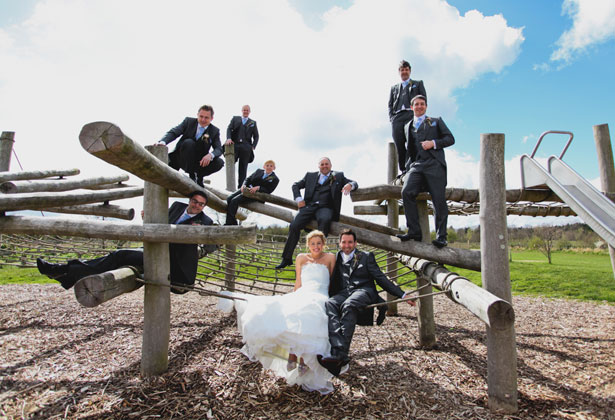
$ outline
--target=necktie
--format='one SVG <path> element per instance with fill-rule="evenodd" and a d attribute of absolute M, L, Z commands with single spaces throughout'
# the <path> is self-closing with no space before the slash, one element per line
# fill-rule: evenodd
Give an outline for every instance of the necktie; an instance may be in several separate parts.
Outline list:
<path fill-rule="evenodd" d="M 190 218 L 190 215 L 187 214 L 187 212 L 184 212 L 180 217 L 175 223 L 175 224 L 179 224 L 186 220 Z"/>
<path fill-rule="evenodd" d="M 422 123 L 423 119 L 424 118 L 420 117 L 416 120 L 415 127 L 417 131 Z"/>
<path fill-rule="evenodd" d="M 319 180 L 319 184 L 322 185 L 325 183 L 328 178 L 328 175 L 322 175 L 322 173 Z"/>
<path fill-rule="evenodd" d="M 200 139 L 203 134 L 204 130 L 204 127 L 198 126 L 197 129 L 196 138 L 197 140 Z"/>
<path fill-rule="evenodd" d="M 242 118 L 242 124 L 245 125 L 247 121 L 247 118 Z"/>

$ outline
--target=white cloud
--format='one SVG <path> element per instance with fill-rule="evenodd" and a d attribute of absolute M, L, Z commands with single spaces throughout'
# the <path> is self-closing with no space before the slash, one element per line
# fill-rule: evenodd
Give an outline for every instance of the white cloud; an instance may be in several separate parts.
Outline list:
<path fill-rule="evenodd" d="M 562 7 L 562 13 L 570 16 L 573 21 L 572 27 L 561 35 L 556 43 L 557 49 L 551 54 L 551 61 L 561 61 L 568 63 L 589 47 L 615 37 L 615 2 L 602 0 L 564 0 Z"/>
<path fill-rule="evenodd" d="M 26 169 L 79 167 L 87 175 L 117 173 L 116 169 L 82 151 L 77 136 L 84 123 L 100 120 L 113 121 L 138 143 L 151 144 L 205 102 L 215 105 L 215 123 L 224 133 L 231 116 L 239 114 L 241 105 L 249 103 L 262 136 L 250 172 L 270 157 L 276 161 L 281 182 L 276 193 L 289 198 L 291 184 L 316 167 L 319 156 L 330 155 L 334 170 L 341 170 L 364 186 L 386 182 L 386 145 L 391 139 L 386 107 L 390 85 L 398 81 L 397 64 L 403 57 L 413 64 L 413 77 L 424 80 L 430 99 L 430 110 L 451 121 L 456 109 L 454 91 L 487 73 L 498 73 L 517 59 L 523 40 L 522 29 L 509 27 L 502 15 L 486 16 L 474 10 L 462 15 L 445 1 L 394 0 L 383 2 L 359 0 L 346 9 L 334 8 L 325 14 L 322 29 L 315 31 L 305 24 L 301 15 L 284 0 L 262 2 L 215 0 L 152 1 L 90 0 L 43 0 L 26 21 L 0 30 L 0 131 L 16 131 L 15 149 Z M 467 175 L 449 179 L 449 185 L 460 186 L 476 182 L 466 167 L 470 158 L 451 147 L 448 164 Z M 213 186 L 225 186 L 223 172 L 212 178 Z M 352 213 L 348 199 L 343 212 Z"/>

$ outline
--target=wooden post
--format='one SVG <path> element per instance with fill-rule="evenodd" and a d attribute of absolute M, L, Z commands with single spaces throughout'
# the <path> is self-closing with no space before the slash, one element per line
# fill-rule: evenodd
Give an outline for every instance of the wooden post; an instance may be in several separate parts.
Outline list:
<path fill-rule="evenodd" d="M 99 305 L 122 294 L 136 290 L 143 285 L 136 280 L 136 273 L 132 268 L 126 267 L 116 269 L 106 272 L 85 277 L 81 279 L 75 284 L 74 289 L 76 299 L 82 306 L 89 307 L 94 307 Z"/>
<path fill-rule="evenodd" d="M 14 142 L 14 132 L 2 132 L 0 139 L 0 172 L 9 171 L 12 151 Z"/>
<path fill-rule="evenodd" d="M 593 125 L 593 132 L 598 156 L 598 160 L 602 192 L 607 193 L 615 193 L 615 169 L 611 142 L 608 124 Z M 615 278 L 615 248 L 609 245 L 609 252 L 611 260 L 613 273 Z"/>
<path fill-rule="evenodd" d="M 160 375 L 168 369 L 168 351 L 170 328 L 170 287 L 169 275 L 170 271 L 169 248 L 168 243 L 156 243 L 144 242 L 144 277 L 147 282 L 161 284 L 159 285 L 145 284 L 144 309 L 144 319 L 141 370 L 141 374 L 146 377 Z M 168 190 L 150 182 L 145 182 L 144 189 L 144 223 L 168 224 Z M 147 146 L 146 149 L 165 164 L 168 158 L 168 151 L 166 146 Z"/>
<path fill-rule="evenodd" d="M 508 241 L 507 237 L 504 150 L 505 134 L 481 134 L 480 149 L 480 219 L 481 265 L 483 287 L 496 296 L 512 304 L 512 297 L 508 257 Z M 487 327 L 487 355 L 489 408 L 493 411 L 507 413 L 517 413 L 517 359 L 514 324 Z"/>
<path fill-rule="evenodd" d="M 229 144 L 224 146 L 224 151 L 226 174 L 226 189 L 229 191 L 235 191 L 236 180 L 234 144 Z M 235 268 L 236 246 L 231 244 L 226 244 L 225 247 L 227 261 L 225 265 L 225 288 L 230 291 L 235 291 Z"/>
<path fill-rule="evenodd" d="M 394 142 L 388 142 L 388 158 L 387 181 L 391 185 L 397 176 L 398 170 L 398 158 Z M 399 227 L 399 202 L 395 199 L 389 199 L 387 202 L 387 226 L 396 229 Z M 386 260 L 387 272 L 393 273 L 395 274 L 398 267 L 397 259 L 394 253 L 388 252 Z M 387 315 L 398 315 L 398 307 L 396 303 L 392 303 L 387 306 Z M 386 292 L 386 300 L 389 301 L 395 300 L 397 297 Z"/>
<path fill-rule="evenodd" d="M 418 315 L 419 337 L 419 345 L 424 348 L 432 348 L 436 345 L 435 324 L 433 305 L 433 296 L 430 295 L 433 291 L 430 279 L 418 275 L 417 280 L 418 295 L 420 296 L 418 303 Z M 419 222 L 422 234 L 422 242 L 430 243 L 431 239 L 429 225 L 429 212 L 426 200 L 418 200 L 417 203 Z"/>

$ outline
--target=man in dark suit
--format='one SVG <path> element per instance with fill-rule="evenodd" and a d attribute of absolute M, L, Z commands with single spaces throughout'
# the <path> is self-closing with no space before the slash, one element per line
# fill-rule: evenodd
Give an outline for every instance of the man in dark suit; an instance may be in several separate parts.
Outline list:
<path fill-rule="evenodd" d="M 234 144 L 234 148 L 235 162 L 239 161 L 238 170 L 238 187 L 240 189 L 246 177 L 248 164 L 254 160 L 254 151 L 258 143 L 259 135 L 256 121 L 249 118 L 251 110 L 249 105 L 242 106 L 242 116 L 233 116 L 227 128 L 227 140 L 225 144 Z"/>
<path fill-rule="evenodd" d="M 374 254 L 370 252 L 363 252 L 356 249 L 356 234 L 351 230 L 346 230 L 340 234 L 339 243 L 340 250 L 337 254 L 335 267 L 331 279 L 329 289 L 329 298 L 325 304 L 328 320 L 329 338 L 331 346 L 331 356 L 318 357 L 319 362 L 333 374 L 337 376 L 340 372 L 341 368 L 349 362 L 349 350 L 356 325 L 373 325 L 373 309 L 361 309 L 370 304 L 385 302 L 378 293 L 374 282 L 391 294 L 401 298 L 406 296 L 402 289 L 389 280 L 377 265 Z M 383 324 L 386 312 L 386 304 L 379 308 L 377 324 Z M 408 304 L 415 305 L 413 301 L 409 300 Z"/>
<path fill-rule="evenodd" d="M 453 145 L 455 141 L 452 134 L 442 119 L 438 117 L 426 117 L 427 102 L 425 97 L 419 95 L 413 98 L 412 105 L 414 112 L 414 118 L 406 125 L 405 130 L 408 143 L 408 158 L 406 164 L 407 174 L 402 191 L 402 197 L 408 229 L 408 233 L 396 235 L 403 241 L 412 240 L 421 241 L 422 235 L 418 219 L 416 196 L 422 191 L 426 190 L 430 193 L 435 215 L 436 239 L 432 242 L 436 247 L 441 248 L 447 245 L 447 222 L 448 210 L 445 195 L 447 180 L 447 171 L 444 148 Z"/>
<path fill-rule="evenodd" d="M 198 111 L 197 118 L 186 117 L 179 125 L 168 131 L 158 144 L 169 144 L 181 136 L 174 151 L 169 154 L 169 166 L 177 170 L 181 169 L 187 173 L 189 177 L 199 185 L 203 186 L 202 178 L 218 171 L 225 165 L 221 156 L 223 152 L 220 140 L 219 129 L 212 124 L 214 113 L 213 107 L 209 105 L 202 105 Z"/>
<path fill-rule="evenodd" d="M 260 192 L 270 194 L 274 191 L 280 181 L 274 172 L 275 168 L 275 164 L 273 160 L 267 160 L 264 164 L 262 169 L 258 169 L 245 179 L 240 189 L 227 197 L 227 208 L 226 221 L 225 225 L 237 225 L 236 214 L 238 207 L 244 204 L 255 200 L 247 197 L 243 195 L 244 190 L 248 189 L 251 193 Z"/>
<path fill-rule="evenodd" d="M 427 96 L 422 80 L 410 80 L 411 66 L 407 61 L 401 60 L 399 67 L 399 73 L 401 77 L 401 83 L 396 84 L 391 87 L 388 109 L 389 116 L 392 126 L 392 136 L 396 146 L 398 157 L 399 171 L 404 172 L 405 163 L 407 158 L 406 149 L 406 139 L 404 133 L 404 127 L 413 117 L 413 112 L 411 108 L 411 104 L 412 98 L 418 95 Z"/>
<path fill-rule="evenodd" d="M 40 273 L 60 282 L 65 289 L 70 289 L 78 280 L 89 275 L 98 274 L 125 266 L 132 266 L 143 272 L 143 249 L 120 249 L 102 257 L 87 261 L 75 260 L 70 260 L 65 264 L 57 264 L 46 262 L 41 258 L 37 258 L 37 266 Z M 172 285 L 184 286 L 190 286 L 194 284 L 197 270 L 197 264 L 199 256 L 198 246 L 194 244 L 178 244 L 170 243 L 169 247 L 170 263 L 170 279 Z M 169 209 L 169 224 L 196 225 L 213 225 L 213 220 L 202 212 L 207 202 L 207 196 L 201 191 L 194 191 L 189 196 L 189 203 L 174 202 Z M 185 293 L 185 291 L 173 288 L 170 290 L 177 294 Z"/>
<path fill-rule="evenodd" d="M 316 219 L 318 223 L 318 229 L 328 236 L 331 221 L 338 221 L 340 215 L 342 194 L 347 195 L 359 186 L 356 182 L 345 177 L 343 172 L 332 172 L 330 158 L 324 157 L 319 160 L 319 172 L 307 172 L 303 179 L 293 184 L 292 189 L 299 211 L 291 223 L 289 229 L 289 234 L 282 255 L 282 262 L 274 268 L 281 269 L 293 263 L 293 252 L 299 240 L 301 231 L 311 220 Z M 300 189 L 305 189 L 305 196 L 301 197 Z"/>

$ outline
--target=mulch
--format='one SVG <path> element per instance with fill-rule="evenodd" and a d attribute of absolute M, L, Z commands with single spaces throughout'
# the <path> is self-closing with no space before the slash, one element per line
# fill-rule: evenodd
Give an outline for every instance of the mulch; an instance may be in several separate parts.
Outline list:
<path fill-rule="evenodd" d="M 353 342 L 349 372 L 334 380 L 335 391 L 327 396 L 306 392 L 295 386 L 289 386 L 240 354 L 241 342 L 234 318 L 215 309 L 215 299 L 192 293 L 172 297 L 171 331 L 168 372 L 156 378 L 140 377 L 143 293 L 142 289 L 91 309 L 80 307 L 73 294 L 56 285 L 7 285 L 0 288 L 0 419 L 133 419 L 561 419 L 615 419 L 615 305 L 521 297 L 514 297 L 518 356 L 518 414 L 510 415 L 491 413 L 488 404 L 485 324 L 442 295 L 434 298 L 438 346 L 428 351 L 418 347 L 416 309 L 400 303 L 399 316 L 387 318 L 382 327 L 358 327 Z"/>

